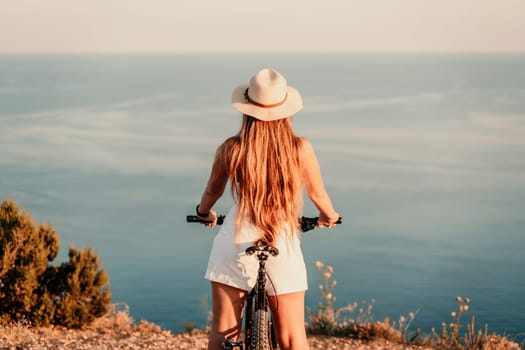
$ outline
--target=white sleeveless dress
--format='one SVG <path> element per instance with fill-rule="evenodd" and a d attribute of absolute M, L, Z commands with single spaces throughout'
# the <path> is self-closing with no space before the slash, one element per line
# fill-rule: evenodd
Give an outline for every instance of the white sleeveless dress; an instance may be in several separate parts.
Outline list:
<path fill-rule="evenodd" d="M 233 206 L 227 215 L 213 243 L 205 276 L 206 279 L 248 291 L 252 289 L 256 282 L 258 266 L 258 261 L 254 255 L 250 256 L 246 255 L 245 250 L 261 237 L 252 224 L 245 224 L 236 236 L 235 221 L 237 207 Z M 298 234 L 288 239 L 282 233 L 274 246 L 279 249 L 279 255 L 269 257 L 266 263 L 267 277 L 266 290 L 269 295 L 278 295 L 307 290 L 307 274 Z"/>

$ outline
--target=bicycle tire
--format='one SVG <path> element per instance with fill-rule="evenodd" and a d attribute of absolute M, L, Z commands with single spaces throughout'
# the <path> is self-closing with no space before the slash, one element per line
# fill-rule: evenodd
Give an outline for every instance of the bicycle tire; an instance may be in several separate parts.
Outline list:
<path fill-rule="evenodd" d="M 252 326 L 251 341 L 251 345 L 250 350 L 272 350 L 272 346 L 270 338 L 270 325 L 269 314 L 268 310 L 261 309 L 255 311 Z"/>

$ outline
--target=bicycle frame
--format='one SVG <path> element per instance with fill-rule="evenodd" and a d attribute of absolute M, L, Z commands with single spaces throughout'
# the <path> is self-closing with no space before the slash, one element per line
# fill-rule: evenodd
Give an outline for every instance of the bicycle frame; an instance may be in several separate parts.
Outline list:
<path fill-rule="evenodd" d="M 255 254 L 259 262 L 258 274 L 256 283 L 254 287 L 247 295 L 245 303 L 245 312 L 244 316 L 245 326 L 245 332 L 244 341 L 234 341 L 230 339 L 225 339 L 222 344 L 224 350 L 232 350 L 237 346 L 240 350 L 244 350 L 244 345 L 246 345 L 246 350 L 254 350 L 253 344 L 256 337 L 261 336 L 253 333 L 255 325 L 254 317 L 256 316 L 258 311 L 269 312 L 269 303 L 266 291 L 266 282 L 267 276 L 265 264 L 270 255 L 275 256 L 279 253 L 276 247 L 266 246 L 258 243 L 246 249 L 246 254 L 251 255 Z M 276 341 L 271 321 L 268 319 L 260 322 L 268 322 L 266 329 L 268 333 L 262 335 L 271 341 L 271 346 L 267 349 L 276 348 Z"/>

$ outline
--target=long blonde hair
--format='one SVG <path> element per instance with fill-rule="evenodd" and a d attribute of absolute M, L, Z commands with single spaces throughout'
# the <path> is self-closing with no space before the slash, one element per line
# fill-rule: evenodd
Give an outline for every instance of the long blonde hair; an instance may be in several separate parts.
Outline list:
<path fill-rule="evenodd" d="M 229 174 L 232 193 L 238 206 L 237 217 L 237 228 L 241 225 L 243 220 L 248 220 L 262 233 L 262 240 L 267 244 L 273 244 L 280 232 L 293 233 L 297 232 L 300 201 L 299 196 L 302 186 L 299 151 L 301 139 L 295 135 L 290 118 L 286 118 L 273 121 L 262 121 L 244 114 L 241 128 L 238 134 L 224 142 L 217 155 L 222 158 Z"/>

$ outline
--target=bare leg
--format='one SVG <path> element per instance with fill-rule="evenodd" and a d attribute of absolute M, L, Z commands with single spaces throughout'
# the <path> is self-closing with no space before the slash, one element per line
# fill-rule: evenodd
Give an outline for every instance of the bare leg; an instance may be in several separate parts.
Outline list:
<path fill-rule="evenodd" d="M 242 325 L 242 314 L 246 293 L 245 291 L 216 282 L 211 282 L 212 296 L 212 324 L 209 337 L 208 350 L 221 350 L 221 342 L 226 338 L 237 339 L 241 331 Z"/>
<path fill-rule="evenodd" d="M 292 293 L 269 297 L 272 311 L 272 315 L 276 328 L 277 337 L 279 344 L 281 350 L 305 350 L 309 349 L 306 336 L 304 316 L 304 300 L 305 292 Z"/>

